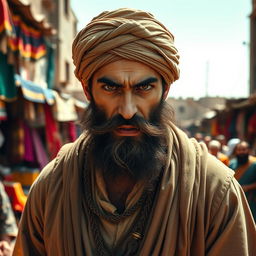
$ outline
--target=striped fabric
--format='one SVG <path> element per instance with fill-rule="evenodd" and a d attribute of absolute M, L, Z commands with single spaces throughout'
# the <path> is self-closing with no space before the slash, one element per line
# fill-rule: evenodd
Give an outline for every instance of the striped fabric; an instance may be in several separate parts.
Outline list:
<path fill-rule="evenodd" d="M 55 102 L 54 97 L 53 90 L 44 88 L 41 87 L 31 81 L 23 79 L 22 77 L 17 74 L 15 74 L 15 83 L 19 86 L 21 86 L 21 88 L 24 98 L 30 101 L 37 103 L 46 103 L 50 105 L 51 105 Z"/>
<path fill-rule="evenodd" d="M 20 16 L 16 14 L 12 14 L 9 9 L 8 4 L 6 0 L 0 0 L 0 39 L 7 37 L 8 46 L 14 53 L 23 58 L 31 60 L 37 60 L 46 55 L 47 49 L 46 51 L 46 46 L 42 32 L 37 29 L 33 28 L 32 26 L 27 24 Z"/>

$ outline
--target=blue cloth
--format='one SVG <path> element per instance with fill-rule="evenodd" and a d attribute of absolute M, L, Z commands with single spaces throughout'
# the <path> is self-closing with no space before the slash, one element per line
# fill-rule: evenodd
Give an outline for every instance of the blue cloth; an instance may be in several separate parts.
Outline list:
<path fill-rule="evenodd" d="M 40 103 L 47 103 L 50 105 L 52 105 L 53 104 L 55 100 L 54 95 L 52 90 L 50 89 L 43 88 L 39 86 L 31 81 L 26 80 L 22 78 L 17 74 L 15 74 L 15 81 L 20 85 L 25 99 L 26 99 L 33 102 Z"/>
<path fill-rule="evenodd" d="M 253 162 L 247 169 L 240 179 L 238 181 L 241 186 L 256 183 L 256 162 Z M 254 189 L 246 192 L 245 193 L 246 197 L 253 215 L 255 222 L 256 220 L 256 189 Z M 240 167 L 236 159 L 232 159 L 230 163 L 229 167 L 235 171 Z"/>

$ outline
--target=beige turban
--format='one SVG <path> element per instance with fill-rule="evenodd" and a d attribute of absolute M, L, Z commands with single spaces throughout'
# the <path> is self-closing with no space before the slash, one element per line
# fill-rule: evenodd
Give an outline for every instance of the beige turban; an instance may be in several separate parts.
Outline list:
<path fill-rule="evenodd" d="M 78 33 L 73 43 L 72 50 L 73 60 L 75 67 L 75 74 L 80 81 L 87 83 L 90 78 L 96 70 L 109 63 L 122 59 L 126 59 L 140 62 L 149 66 L 158 72 L 163 78 L 168 85 L 179 78 L 179 70 L 178 66 L 179 60 L 179 56 L 177 50 L 174 45 L 174 37 L 160 22 L 156 20 L 152 14 L 138 10 L 124 8 L 113 11 L 107 11 L 94 18 L 87 26 Z"/>

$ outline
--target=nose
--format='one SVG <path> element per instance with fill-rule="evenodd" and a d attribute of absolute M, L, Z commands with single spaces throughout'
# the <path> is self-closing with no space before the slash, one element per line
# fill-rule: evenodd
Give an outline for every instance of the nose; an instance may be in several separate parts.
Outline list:
<path fill-rule="evenodd" d="M 120 103 L 119 107 L 118 112 L 124 119 L 131 119 L 137 112 L 137 108 L 131 93 L 125 93 L 122 98 L 121 100 L 120 98 Z"/>

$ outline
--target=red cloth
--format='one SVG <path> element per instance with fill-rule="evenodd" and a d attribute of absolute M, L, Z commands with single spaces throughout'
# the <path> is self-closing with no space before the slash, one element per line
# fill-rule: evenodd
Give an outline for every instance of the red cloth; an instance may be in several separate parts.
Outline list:
<path fill-rule="evenodd" d="M 52 159 L 56 156 L 58 152 L 61 147 L 61 142 L 58 127 L 56 121 L 54 120 L 52 112 L 50 106 L 46 104 L 44 104 L 45 118 L 46 123 L 45 128 L 47 145 L 49 154 L 51 159 Z"/>
<path fill-rule="evenodd" d="M 25 144 L 24 160 L 25 160 L 32 163 L 36 162 L 35 153 L 33 145 L 32 137 L 31 133 L 31 129 L 24 123 L 23 122 L 24 132 L 24 146 Z"/>
<path fill-rule="evenodd" d="M 256 111 L 250 118 L 248 124 L 248 133 L 251 134 L 256 134 Z"/>
<path fill-rule="evenodd" d="M 10 12 L 9 10 L 8 3 L 6 0 L 0 0 L 0 36 L 2 36 L 2 34 L 8 35 L 9 36 L 13 34 L 14 33 L 13 29 L 13 25 Z"/>
<path fill-rule="evenodd" d="M 75 141 L 77 137 L 76 128 L 75 123 L 72 121 L 71 121 L 69 122 L 68 123 L 69 137 L 71 142 Z"/>

